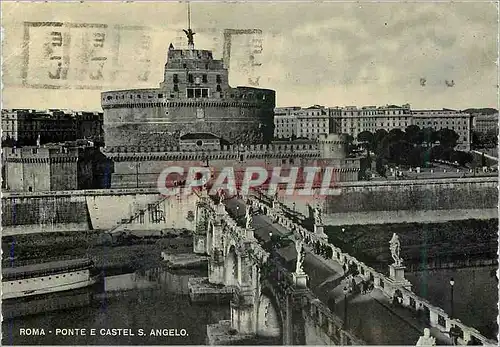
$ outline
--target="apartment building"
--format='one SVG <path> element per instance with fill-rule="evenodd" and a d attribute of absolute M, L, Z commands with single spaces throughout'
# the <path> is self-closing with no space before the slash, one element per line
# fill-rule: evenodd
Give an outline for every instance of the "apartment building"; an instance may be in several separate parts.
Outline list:
<path fill-rule="evenodd" d="M 412 124 L 420 127 L 421 129 L 426 128 L 431 128 L 437 131 L 446 128 L 455 131 L 459 137 L 457 141 L 456 150 L 470 151 L 471 133 L 471 118 L 470 114 L 459 111 L 447 109 L 440 110 L 411 110 L 412 118 Z"/>
<path fill-rule="evenodd" d="M 330 121 L 330 110 L 323 106 L 315 105 L 307 108 L 295 107 L 285 107 L 275 108 L 274 123 L 275 121 L 274 137 L 278 139 L 286 139 L 294 137 L 299 138 L 305 138 L 313 140 L 317 139 L 320 134 L 326 134 L 331 133 L 332 125 Z"/>
<path fill-rule="evenodd" d="M 394 129 L 404 129 L 411 125 L 416 125 L 422 128 L 432 128 L 436 131 L 445 128 L 455 131 L 459 136 L 457 143 L 457 150 L 470 150 L 471 132 L 471 118 L 469 114 L 461 111 L 447 109 L 437 110 L 412 110 L 409 104 L 404 105 L 368 106 L 359 107 L 355 106 L 337 107 L 325 107 L 317 105 L 308 108 L 292 107 L 284 107 L 275 109 L 275 138 L 289 138 L 293 135 L 310 139 L 316 139 L 320 133 L 340 133 L 351 134 L 355 140 L 360 132 L 367 131 L 374 133 L 379 129 L 383 129 L 389 132 Z M 494 127 L 494 120 L 478 119 L 475 126 L 487 129 Z"/>
<path fill-rule="evenodd" d="M 103 138 L 102 126 L 103 122 L 103 114 L 100 112 L 91 112 L 66 110 L 60 109 L 39 110 L 29 109 L 2 109 L 1 118 L 2 141 L 10 141 L 19 146 L 35 145 L 39 137 L 41 144 L 57 142 L 72 141 L 84 138 L 98 142 L 101 142 Z"/>

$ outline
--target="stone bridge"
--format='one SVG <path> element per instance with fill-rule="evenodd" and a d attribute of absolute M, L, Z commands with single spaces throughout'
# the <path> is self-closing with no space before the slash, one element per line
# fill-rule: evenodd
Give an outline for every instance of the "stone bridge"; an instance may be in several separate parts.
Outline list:
<path fill-rule="evenodd" d="M 316 223 L 310 231 L 301 223 L 305 218 L 270 197 L 254 194 L 246 198 L 246 208 L 250 207 L 244 218 L 237 218 L 220 198 L 208 196 L 207 192 L 200 192 L 195 215 L 194 248 L 195 254 L 209 254 L 208 284 L 233 293 L 230 301 L 231 319 L 207 327 L 209 344 L 231 344 L 255 337 L 276 337 L 285 345 L 328 344 L 341 345 L 366 344 L 361 338 L 345 327 L 346 316 L 339 317 L 308 288 L 309 279 L 298 263 L 291 265 L 282 259 L 271 245 L 264 243 L 252 225 L 251 209 L 254 214 L 264 214 L 277 224 L 290 232 L 289 237 L 297 244 L 303 243 L 307 247 L 329 249 L 331 260 L 358 269 L 360 277 L 370 280 L 381 296 L 400 299 L 400 305 L 407 310 L 417 312 L 425 316 L 425 326 L 440 336 L 452 328 L 458 331 L 457 344 L 491 345 L 497 343 L 485 337 L 475 329 L 464 324 L 460 320 L 446 314 L 443 309 L 436 307 L 411 291 L 411 284 L 404 277 L 404 270 L 391 268 L 389 277 L 380 273 L 329 243 L 322 226 Z M 449 337 L 437 341 L 451 344 Z"/>
<path fill-rule="evenodd" d="M 221 200 L 208 196 L 206 192 L 201 192 L 196 212 L 196 229 L 194 233 L 194 250 L 196 254 L 209 254 L 209 284 L 221 288 L 230 288 L 233 294 L 230 301 L 231 319 L 207 327 L 209 344 L 233 344 L 237 341 L 243 341 L 257 337 L 268 338 L 276 338 L 286 345 L 322 344 L 334 344 L 339 345 L 364 344 L 361 340 L 343 330 L 343 321 L 329 310 L 307 287 L 307 275 L 303 272 L 291 271 L 272 250 L 267 249 L 256 239 L 255 230 L 247 222 L 244 228 L 230 214 Z M 313 327 L 315 337 L 308 333 L 306 327 Z M 304 237 L 298 234 L 293 236 L 298 239 Z"/>

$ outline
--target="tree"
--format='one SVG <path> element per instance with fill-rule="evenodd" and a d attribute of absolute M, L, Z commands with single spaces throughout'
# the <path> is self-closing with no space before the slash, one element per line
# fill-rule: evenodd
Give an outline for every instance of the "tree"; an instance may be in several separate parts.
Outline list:
<path fill-rule="evenodd" d="M 383 129 L 379 129 L 375 132 L 374 137 L 374 149 L 378 149 L 380 144 L 383 140 L 383 139 L 387 137 L 387 131 Z"/>
<path fill-rule="evenodd" d="M 446 146 L 439 144 L 441 145 L 434 146 L 430 151 L 430 159 L 433 160 L 442 160 L 449 161 L 450 159 L 451 154 L 454 152 L 452 148 Z"/>
<path fill-rule="evenodd" d="M 418 126 L 414 125 L 409 125 L 405 130 L 405 137 L 406 141 L 410 143 L 416 145 L 421 145 L 424 139 L 423 136 L 423 132 Z"/>
<path fill-rule="evenodd" d="M 421 146 L 416 146 L 411 149 L 408 154 L 408 159 L 407 164 L 412 167 L 419 167 L 425 165 L 425 153 L 426 153 Z"/>
<path fill-rule="evenodd" d="M 413 145 L 405 141 L 399 141 L 394 143 L 390 144 L 389 149 L 389 159 L 395 163 L 399 165 L 402 164 L 407 164 L 409 158 L 410 152 L 413 148 Z"/>
<path fill-rule="evenodd" d="M 399 142 L 400 141 L 404 139 L 405 133 L 400 129 L 396 129 L 389 130 L 388 137 L 391 143 Z"/>
<path fill-rule="evenodd" d="M 378 156 L 376 160 L 376 170 L 379 175 L 383 177 L 386 177 L 386 170 L 385 166 L 387 162 L 383 156 Z"/>
<path fill-rule="evenodd" d="M 462 151 L 453 151 L 450 156 L 450 161 L 453 162 L 457 162 L 460 166 L 465 166 L 473 161 L 473 156 L 471 153 Z"/>
<path fill-rule="evenodd" d="M 373 143 L 374 139 L 374 134 L 368 131 L 362 131 L 364 132 L 359 133 L 357 137 L 357 140 L 360 142 L 365 142 L 371 144 Z"/>
<path fill-rule="evenodd" d="M 370 155 L 370 150 L 372 150 L 374 141 L 374 136 L 371 132 L 367 131 L 362 131 L 364 132 L 359 133 L 357 137 L 358 142 L 362 143 L 362 146 L 367 150 L 368 158 Z"/>
<path fill-rule="evenodd" d="M 444 129 L 440 129 L 437 133 L 438 140 L 440 144 L 446 147 L 453 148 L 455 147 L 459 138 L 459 135 L 453 130 L 446 128 L 442 128 Z"/>
<path fill-rule="evenodd" d="M 431 144 L 435 142 L 435 133 L 433 128 L 428 127 L 423 129 L 422 128 L 422 132 L 423 142 L 427 144 L 427 145 L 429 148 Z"/>

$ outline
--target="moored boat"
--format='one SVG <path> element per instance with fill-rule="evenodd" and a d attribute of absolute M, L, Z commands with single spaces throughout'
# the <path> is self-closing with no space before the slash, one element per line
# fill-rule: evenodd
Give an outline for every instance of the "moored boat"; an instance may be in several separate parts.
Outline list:
<path fill-rule="evenodd" d="M 6 300 L 65 291 L 87 287 L 95 284 L 98 278 L 93 261 L 87 258 L 81 258 L 77 259 L 71 259 L 54 261 L 16 266 L 2 267 L 2 300 Z"/>

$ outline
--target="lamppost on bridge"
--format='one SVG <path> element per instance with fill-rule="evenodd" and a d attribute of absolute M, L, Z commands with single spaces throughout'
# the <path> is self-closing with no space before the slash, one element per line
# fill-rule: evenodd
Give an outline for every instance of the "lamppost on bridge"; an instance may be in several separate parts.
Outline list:
<path fill-rule="evenodd" d="M 344 297 L 344 330 L 346 330 L 347 326 L 347 304 L 348 306 L 347 299 L 347 295 L 349 291 L 346 285 L 343 289 Z"/>
<path fill-rule="evenodd" d="M 454 285 L 455 283 L 453 278 L 451 278 L 449 284 L 450 282 L 450 318 L 453 318 L 454 316 Z"/>

